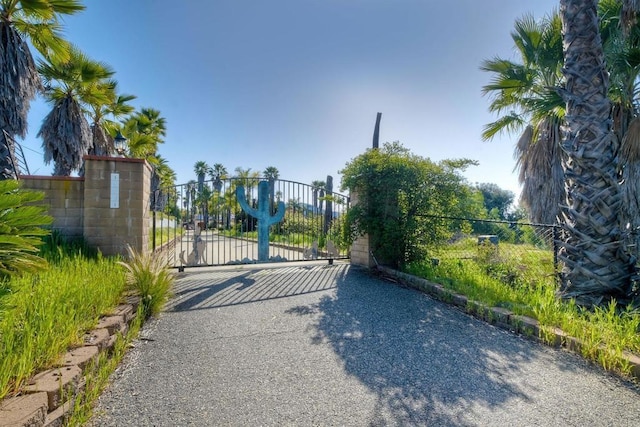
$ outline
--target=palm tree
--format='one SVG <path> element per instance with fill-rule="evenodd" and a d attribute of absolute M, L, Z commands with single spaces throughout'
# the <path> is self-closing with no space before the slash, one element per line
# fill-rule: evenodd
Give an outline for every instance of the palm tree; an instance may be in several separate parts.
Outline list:
<path fill-rule="evenodd" d="M 60 35 L 60 16 L 73 14 L 85 8 L 78 0 L 42 0 L 38 1 L 0 0 L 0 76 L 0 97 L 3 101 L 0 106 L 0 129 L 5 131 L 12 137 L 18 136 L 25 138 L 28 129 L 27 118 L 31 102 L 43 87 L 29 47 L 28 40 L 44 57 L 61 60 L 68 59 L 68 45 Z M 0 178 L 13 178 L 13 169 L 10 160 L 14 153 L 14 146 L 11 138 L 6 139 L 0 130 Z"/>
<path fill-rule="evenodd" d="M 194 173 L 195 173 L 197 177 L 198 187 L 198 191 L 201 192 L 203 191 L 204 181 L 205 176 L 209 171 L 210 169 L 206 162 L 202 161 L 197 161 L 194 165 Z"/>
<path fill-rule="evenodd" d="M 324 181 L 319 180 L 315 180 L 311 182 L 312 190 L 313 204 L 315 213 L 322 213 L 322 197 L 324 197 L 324 190 L 326 185 Z"/>
<path fill-rule="evenodd" d="M 210 195 L 208 190 L 206 193 L 206 198 L 205 195 L 205 189 L 204 182 L 205 176 L 210 170 L 209 166 L 203 161 L 197 161 L 194 165 L 194 172 L 197 177 L 198 200 L 202 211 L 204 223 L 206 229 L 208 222 L 208 202 Z M 206 189 L 209 190 L 207 186 Z"/>
<path fill-rule="evenodd" d="M 612 131 L 611 102 L 608 97 L 609 83 L 602 43 L 598 25 L 597 0 L 560 0 L 560 11 L 563 27 L 564 63 L 563 73 L 566 80 L 566 89 L 562 91 L 566 104 L 566 116 L 567 134 L 561 146 L 567 155 L 563 162 L 567 194 L 567 204 L 561 211 L 564 218 L 563 235 L 559 257 L 564 264 L 560 293 L 563 298 L 574 298 L 579 305 L 597 305 L 611 300 L 626 301 L 630 293 L 630 274 L 633 266 L 622 245 L 618 213 L 622 200 L 617 174 L 619 142 L 616 134 Z"/>
<path fill-rule="evenodd" d="M 267 166 L 263 172 L 263 177 L 268 180 L 277 180 L 279 177 L 279 170 L 274 166 Z"/>
<path fill-rule="evenodd" d="M 216 226 L 221 222 L 220 214 L 220 207 L 224 201 L 220 194 L 222 189 L 222 180 L 227 178 L 228 171 L 223 165 L 219 163 L 215 163 L 208 171 L 210 177 L 212 181 L 212 185 L 214 190 L 215 213 L 216 219 L 215 217 Z"/>
<path fill-rule="evenodd" d="M 263 177 L 268 180 L 269 189 L 269 193 L 270 211 L 273 215 L 276 209 L 275 204 L 275 182 L 279 177 L 279 170 L 274 166 L 268 166 L 263 172 Z"/>
<path fill-rule="evenodd" d="M 235 170 L 237 180 L 235 182 L 235 186 L 241 185 L 245 187 L 245 191 L 248 204 L 251 202 L 251 198 L 253 194 L 253 190 L 260 176 L 259 172 L 251 172 L 251 168 L 244 169 L 238 166 Z M 234 192 L 235 195 L 235 188 L 232 188 Z"/>
<path fill-rule="evenodd" d="M 150 108 L 142 108 L 133 114 L 123 123 L 122 134 L 128 138 L 129 146 L 129 155 L 133 157 L 145 158 L 146 159 L 156 154 L 158 148 L 158 144 L 164 143 L 164 138 L 166 135 L 166 120 L 160 115 L 160 111 Z"/>
<path fill-rule="evenodd" d="M 208 172 L 211 179 L 213 183 L 214 188 L 217 192 L 221 191 L 222 184 L 222 180 L 227 178 L 228 173 L 226 168 L 220 163 L 216 163 L 210 168 Z"/>
<path fill-rule="evenodd" d="M 108 102 L 98 102 L 89 106 L 91 122 L 92 141 L 92 145 L 89 150 L 89 154 L 101 156 L 111 156 L 115 153 L 114 138 L 112 135 L 115 135 L 119 129 L 119 125 L 106 117 L 112 116 L 114 119 L 118 119 L 125 115 L 131 114 L 135 108 L 128 103 L 137 97 L 125 94 L 121 95 L 116 95 L 117 83 L 114 79 L 104 83 L 104 90 L 108 98 Z"/>
<path fill-rule="evenodd" d="M 188 221 L 191 222 L 194 220 L 195 208 L 196 188 L 197 184 L 195 180 L 191 180 L 186 183 L 185 189 L 185 196 L 187 216 Z"/>
<path fill-rule="evenodd" d="M 611 72 L 609 96 L 613 103 L 612 114 L 614 130 L 621 141 L 619 171 L 622 191 L 621 226 L 628 235 L 629 249 L 637 259 L 640 254 L 640 189 L 640 119 L 638 117 L 638 105 L 636 97 L 640 90 L 640 27 L 636 21 L 632 4 L 623 5 L 617 0 L 601 0 L 599 4 L 599 16 L 602 23 L 601 30 L 607 65 Z"/>
<path fill-rule="evenodd" d="M 160 183 L 161 187 L 165 188 L 175 186 L 176 174 L 174 170 L 168 165 L 168 161 L 159 155 L 154 156 L 154 160 L 153 164 L 158 175 L 160 179 Z"/>
<path fill-rule="evenodd" d="M 538 22 L 529 14 L 517 20 L 511 35 L 522 62 L 515 62 L 498 58 L 484 61 L 481 66 L 482 70 L 494 74 L 490 84 L 483 87 L 483 93 L 493 96 L 489 110 L 498 114 L 507 113 L 496 121 L 485 126 L 482 136 L 485 141 L 502 132 L 521 133 L 514 151 L 522 191 L 520 202 L 527 207 L 532 222 L 552 224 L 556 222 L 560 205 L 565 200 L 564 181 L 561 161 L 562 153 L 560 149 L 561 127 L 564 122 L 564 103 L 557 90 L 561 86 L 563 77 L 561 71 L 563 61 L 562 50 L 561 22 L 557 11 Z"/>
<path fill-rule="evenodd" d="M 42 137 L 46 163 L 54 162 L 54 175 L 69 176 L 73 170 L 81 169 L 84 154 L 88 153 L 93 143 L 90 127 L 84 112 L 84 106 L 107 104 L 112 101 L 113 89 L 116 85 L 109 79 L 115 72 L 106 64 L 92 60 L 76 48 L 71 46 L 69 60 L 62 62 L 57 60 L 39 61 L 38 70 L 46 83 L 45 97 L 53 106 L 52 111 L 45 117 L 37 136 Z"/>

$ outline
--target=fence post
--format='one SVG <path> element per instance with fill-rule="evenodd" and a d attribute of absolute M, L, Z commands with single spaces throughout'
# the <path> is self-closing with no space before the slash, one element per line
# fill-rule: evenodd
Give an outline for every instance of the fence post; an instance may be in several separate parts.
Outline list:
<path fill-rule="evenodd" d="M 367 234 L 356 238 L 351 247 L 350 256 L 350 264 L 370 268 L 376 265 L 371 253 L 369 236 Z M 350 189 L 350 208 L 352 208 L 358 204 L 358 195 L 357 190 Z"/>

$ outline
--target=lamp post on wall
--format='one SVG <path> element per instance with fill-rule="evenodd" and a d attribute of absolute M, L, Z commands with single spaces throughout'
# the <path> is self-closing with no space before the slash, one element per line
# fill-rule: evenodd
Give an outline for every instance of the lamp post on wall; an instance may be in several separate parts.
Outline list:
<path fill-rule="evenodd" d="M 118 157 L 125 157 L 125 153 L 127 149 L 127 138 L 125 138 L 119 130 L 114 138 L 114 147 L 118 155 Z"/>

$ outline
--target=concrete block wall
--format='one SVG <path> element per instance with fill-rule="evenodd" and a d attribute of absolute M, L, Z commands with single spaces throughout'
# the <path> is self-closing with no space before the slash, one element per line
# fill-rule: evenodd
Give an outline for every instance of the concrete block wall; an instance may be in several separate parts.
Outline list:
<path fill-rule="evenodd" d="M 21 176 L 20 179 L 24 188 L 44 192 L 44 197 L 43 202 L 48 208 L 48 214 L 54 218 L 52 228 L 58 231 L 64 236 L 70 238 L 79 238 L 83 236 L 84 182 L 84 178 L 72 177 L 30 176 Z"/>
<path fill-rule="evenodd" d="M 54 219 L 53 228 L 66 237 L 73 238 L 84 237 L 88 244 L 99 249 L 105 255 L 126 255 L 126 245 L 130 245 L 139 252 L 150 251 L 149 230 L 151 225 L 150 192 L 152 168 L 144 159 L 138 159 L 85 156 L 85 177 L 20 176 L 23 187 L 44 192 L 44 204 L 49 207 L 48 212 Z M 117 199 L 117 204 L 112 204 L 113 199 Z"/>

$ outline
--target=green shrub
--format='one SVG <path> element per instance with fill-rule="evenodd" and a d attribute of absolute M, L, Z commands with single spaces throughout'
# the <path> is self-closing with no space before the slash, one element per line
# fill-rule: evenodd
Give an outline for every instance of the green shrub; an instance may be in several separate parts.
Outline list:
<path fill-rule="evenodd" d="M 381 264 L 397 267 L 420 260 L 426 256 L 426 246 L 449 239 L 453 234 L 450 220 L 443 221 L 433 217 L 437 215 L 459 216 L 468 210 L 473 195 L 462 174 L 466 167 L 476 163 L 469 159 L 443 160 L 437 163 L 425 158 L 411 154 L 408 149 L 397 143 L 386 144 L 380 149 L 371 149 L 350 161 L 342 171 L 342 189 L 351 189 L 357 196 L 357 201 L 349 210 L 345 229 L 350 231 L 350 239 L 368 233 L 372 251 Z"/>
<path fill-rule="evenodd" d="M 133 290 L 140 295 L 145 317 L 157 315 L 162 309 L 170 295 L 171 287 L 174 281 L 174 276 L 167 266 L 166 261 L 161 257 L 155 257 L 150 253 L 139 253 L 128 246 L 127 248 L 129 259 L 127 262 L 120 262 L 120 264 L 126 268 L 126 282 L 129 290 Z"/>

